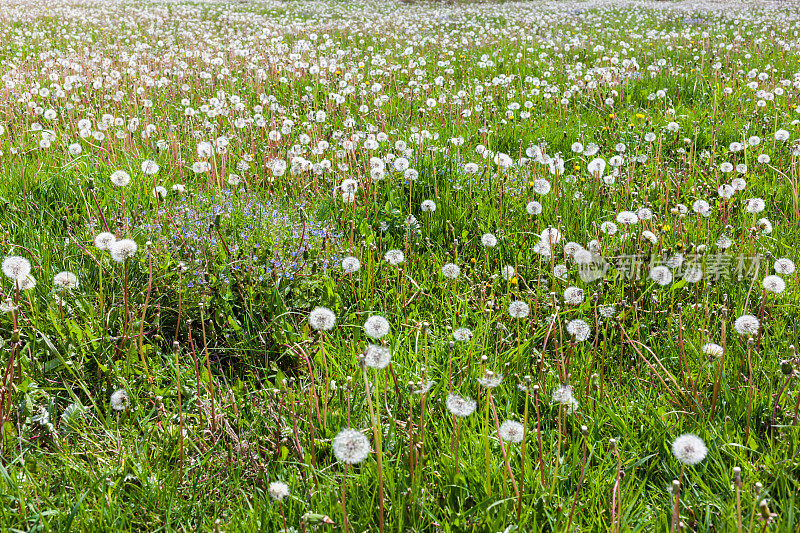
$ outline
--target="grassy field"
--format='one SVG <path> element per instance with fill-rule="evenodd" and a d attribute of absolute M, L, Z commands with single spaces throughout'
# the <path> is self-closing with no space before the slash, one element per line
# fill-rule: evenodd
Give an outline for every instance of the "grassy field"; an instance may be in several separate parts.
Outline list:
<path fill-rule="evenodd" d="M 800 242 L 798 163 L 800 159 L 800 4 L 794 1 L 745 3 L 631 2 L 402 2 L 388 1 L 146 2 L 9 0 L 0 6 L 0 346 L 0 529 L 7 531 L 349 531 L 457 532 L 796 531 L 800 526 L 800 407 L 797 251 Z"/>

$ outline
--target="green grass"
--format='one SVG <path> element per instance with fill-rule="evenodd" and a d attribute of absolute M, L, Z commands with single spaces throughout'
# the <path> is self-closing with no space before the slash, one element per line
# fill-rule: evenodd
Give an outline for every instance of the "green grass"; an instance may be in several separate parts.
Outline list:
<path fill-rule="evenodd" d="M 575 4 L 439 2 L 151 3 L 39 6 L 22 0 L 0 15 L 0 240 L 4 254 L 29 259 L 37 286 L 17 293 L 13 280 L 2 276 L 0 300 L 13 309 L 0 315 L 0 372 L 8 386 L 0 430 L 0 525 L 8 531 L 282 531 L 343 530 L 342 484 L 350 531 L 379 531 L 378 454 L 345 469 L 331 442 L 345 426 L 362 430 L 376 449 L 374 425 L 379 427 L 386 531 L 670 531 L 673 514 L 672 480 L 682 478 L 678 518 L 693 531 L 794 531 L 800 480 L 797 359 L 799 297 L 796 274 L 783 275 L 786 291 L 767 295 L 760 284 L 778 258 L 796 259 L 800 228 L 793 188 L 797 178 L 797 13 L 791 6 L 677 10 L 672 4 L 602 7 Z M 572 241 L 587 248 L 594 239 L 611 268 L 601 280 L 585 283 L 563 245 Z M 705 278 L 695 285 L 679 278 L 661 287 L 646 274 L 678 253 L 703 265 Z M 683 432 L 700 435 L 709 451 L 702 463 L 682 469 L 670 446 Z M 139 251 L 121 264 L 93 243 L 105 226 L 119 238 L 134 238 Z M 608 161 L 625 142 L 619 176 L 606 184 L 586 171 L 595 156 Z M 405 156 L 419 177 L 412 182 L 388 160 L 383 180 L 370 180 L 371 157 Z M 371 341 L 391 348 L 391 366 L 362 372 L 358 359 Z M 533 143 L 564 159 L 564 173 L 556 178 L 545 164 L 519 161 Z M 500 423 L 511 418 L 526 425 L 524 443 L 499 442 L 492 403 Z M 476 399 L 477 409 L 457 424 L 444 403 L 450 392 Z M 600 225 L 646 206 L 655 217 L 604 235 Z M 322 336 L 309 327 L 307 316 L 318 305 L 334 311 L 337 325 Z M 377 313 L 387 318 L 392 330 L 378 342 L 368 338 L 362 324 Z M 542 231 L 553 226 L 563 234 L 550 259 L 537 252 Z M 760 317 L 761 328 L 753 336 L 737 334 L 733 321 L 745 313 Z M 571 385 L 579 408 L 570 414 L 551 398 L 562 385 Z M 634 254 L 642 259 L 640 278 L 627 280 L 617 259 Z M 79 288 L 59 291 L 52 278 L 65 269 L 78 275 Z M 96 134 L 104 113 L 112 115 L 103 140 L 79 135 L 82 118 Z M 588 340 L 576 343 L 565 327 L 578 318 L 592 329 Z M 739 176 L 747 187 L 724 202 L 717 188 Z M 509 170 L 476 152 L 478 145 L 515 160 Z M 344 203 L 340 186 L 346 178 L 359 180 L 354 203 Z M 196 148 L 225 136 L 228 147 L 206 158 Z M 268 492 L 271 481 L 287 482 L 290 494 L 279 503 Z M 530 305 L 529 318 L 511 318 L 508 305 L 518 299 Z M 504 377 L 491 393 L 478 382 L 487 369 Z M 580 304 L 564 303 L 564 290 L 575 285 L 585 292 Z M 343 273 L 341 259 L 353 255 L 362 262 L 359 272 Z M 108 177 L 121 168 L 133 177 L 121 190 Z M 599 145 L 596 156 L 572 152 L 574 142 Z M 728 147 L 755 135 L 761 142 L 735 154 Z M 121 388 L 130 402 L 116 411 L 108 400 Z M 747 164 L 746 173 L 721 173 L 722 162 Z M 725 346 L 724 359 L 704 354 L 707 342 Z M 764 198 L 764 212 L 746 213 L 748 198 Z M 399 267 L 383 259 L 394 248 L 406 255 Z M 709 218 L 692 210 L 696 199 L 710 202 Z M 473 339 L 456 343 L 453 330 L 470 327 Z M 456 280 L 441 274 L 447 262 L 461 267 Z M 553 185 L 546 196 L 533 191 L 537 178 Z M 145 159 L 161 166 L 153 177 L 140 170 Z M 738 261 L 762 255 L 757 272 Z M 525 212 L 531 200 L 542 202 L 539 216 Z M 35 125 L 54 132 L 49 148 Z M 481 245 L 485 233 L 496 235 L 497 247 Z M 209 116 L 215 98 L 228 113 Z M 209 173 L 193 172 L 197 161 L 209 161 Z M 293 154 L 311 163 L 292 171 Z M 723 234 L 735 243 L 725 250 L 716 243 Z M 271 170 L 277 158 L 288 164 L 284 173 Z M 158 184 L 169 191 L 163 200 L 152 194 Z M 774 140 L 778 129 L 789 131 L 788 142 Z M 420 208 L 429 198 L 437 204 L 432 214 Z M 515 267 L 513 280 L 502 277 L 503 266 Z M 269 135 L 293 121 L 278 141 Z M 734 467 L 741 468 L 741 488 L 734 483 Z M 364 143 L 384 133 L 376 149 Z M 306 117 L 324 109 L 325 121 Z"/>

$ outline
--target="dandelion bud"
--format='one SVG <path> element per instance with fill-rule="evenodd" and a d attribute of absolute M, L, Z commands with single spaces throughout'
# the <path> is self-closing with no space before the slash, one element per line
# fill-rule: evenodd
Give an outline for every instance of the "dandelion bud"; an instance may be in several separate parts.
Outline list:
<path fill-rule="evenodd" d="M 734 482 L 737 487 L 742 488 L 741 469 L 740 467 L 734 467 L 733 470 L 734 478 Z"/>
<path fill-rule="evenodd" d="M 756 482 L 754 486 L 755 491 L 757 494 L 761 492 L 763 489 L 763 484 L 759 482 Z"/>
<path fill-rule="evenodd" d="M 16 343 L 20 341 L 20 333 L 19 329 L 14 329 L 11 336 L 11 341 L 12 343 Z"/>
<path fill-rule="evenodd" d="M 673 494 L 677 494 L 679 492 L 680 488 L 680 482 L 677 480 L 673 480 L 672 483 L 672 492 Z"/>
<path fill-rule="evenodd" d="M 177 354 L 179 350 L 180 346 L 177 340 L 175 341 L 173 341 L 172 345 L 174 355 L 175 354 Z"/>
<path fill-rule="evenodd" d="M 788 348 L 790 354 L 790 358 L 793 359 L 795 358 L 796 354 L 796 349 L 794 345 L 790 345 Z"/>
<path fill-rule="evenodd" d="M 753 347 L 755 344 L 755 340 L 752 336 L 750 337 L 749 337 L 747 341 L 748 347 Z"/>
<path fill-rule="evenodd" d="M 765 519 L 770 519 L 771 515 L 766 498 L 759 503 L 759 508 L 761 516 Z"/>
<path fill-rule="evenodd" d="M 481 363 L 484 364 L 488 361 L 488 356 L 484 355 L 482 355 L 481 358 Z"/>
<path fill-rule="evenodd" d="M 781 361 L 781 369 L 782 373 L 786 376 L 790 376 L 793 372 L 793 367 L 790 361 L 786 360 L 782 360 L 784 361 Z"/>
<path fill-rule="evenodd" d="M 93 178 L 89 178 L 87 181 L 87 187 L 89 191 L 92 191 L 94 188 L 94 180 Z"/>
<path fill-rule="evenodd" d="M 588 436 L 588 427 L 584 425 L 582 425 L 580 429 L 583 436 L 586 437 Z"/>

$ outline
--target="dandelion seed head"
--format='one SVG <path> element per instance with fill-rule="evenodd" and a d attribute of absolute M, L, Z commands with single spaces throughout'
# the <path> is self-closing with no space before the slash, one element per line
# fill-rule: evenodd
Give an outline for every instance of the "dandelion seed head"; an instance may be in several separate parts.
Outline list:
<path fill-rule="evenodd" d="M 519 443 L 523 440 L 525 431 L 524 430 L 524 426 L 519 422 L 511 420 L 506 420 L 501 425 L 498 432 L 498 435 L 503 441 L 513 443 Z"/>
<path fill-rule="evenodd" d="M 387 347 L 373 344 L 369 344 L 365 350 L 363 355 L 364 359 L 364 363 L 368 368 L 382 369 L 389 365 L 391 361 L 391 350 Z"/>
<path fill-rule="evenodd" d="M 502 382 L 503 378 L 502 374 L 498 374 L 493 372 L 489 370 L 486 370 L 484 376 L 476 379 L 482 386 L 486 388 L 495 388 Z"/>
<path fill-rule="evenodd" d="M 473 336 L 473 332 L 470 329 L 461 327 L 453 331 L 453 337 L 456 341 L 463 342 L 467 342 L 471 340 Z"/>
<path fill-rule="evenodd" d="M 376 315 L 368 317 L 364 324 L 365 335 L 378 340 L 390 332 L 390 328 L 389 322 L 382 316 Z"/>
<path fill-rule="evenodd" d="M 526 206 L 526 212 L 530 215 L 538 215 L 542 213 L 542 204 L 537 201 L 530 201 Z"/>
<path fill-rule="evenodd" d="M 460 268 L 458 265 L 451 263 L 447 263 L 442 267 L 441 271 L 444 277 L 451 279 L 456 279 L 460 274 Z"/>
<path fill-rule="evenodd" d="M 578 287 L 568 287 L 564 292 L 564 300 L 566 304 L 576 305 L 580 305 L 583 301 L 584 297 L 584 290 Z"/>
<path fill-rule="evenodd" d="M 514 318 L 524 318 L 528 316 L 530 311 L 530 308 L 528 304 L 522 301 L 517 300 L 513 301 L 509 304 L 509 314 Z"/>
<path fill-rule="evenodd" d="M 776 260 L 774 264 L 774 269 L 776 273 L 783 274 L 791 274 L 795 272 L 795 263 L 791 260 L 787 258 L 781 258 Z"/>
<path fill-rule="evenodd" d="M 706 456 L 708 451 L 702 439 L 696 435 L 692 434 L 682 434 L 673 441 L 672 448 L 673 454 L 679 462 L 689 465 L 695 465 L 700 463 Z"/>
<path fill-rule="evenodd" d="M 313 329 L 319 331 L 329 331 L 334 327 L 336 320 L 336 315 L 329 309 L 325 307 L 317 306 L 309 313 L 308 320 L 309 326 Z"/>
<path fill-rule="evenodd" d="M 667 266 L 660 265 L 652 268 L 649 274 L 649 278 L 656 282 L 658 285 L 663 286 L 669 285 L 672 281 L 673 277 L 672 273 Z"/>
<path fill-rule="evenodd" d="M 128 185 L 130 183 L 131 179 L 130 175 L 126 172 L 122 170 L 118 170 L 111 174 L 110 179 L 113 184 L 119 187 L 123 187 Z"/>
<path fill-rule="evenodd" d="M 66 290 L 71 290 L 76 289 L 79 285 L 79 281 L 77 275 L 71 272 L 67 271 L 63 271 L 56 274 L 53 281 L 54 285 L 59 288 Z"/>
<path fill-rule="evenodd" d="M 723 348 L 719 344 L 713 343 L 706 343 L 701 347 L 702 352 L 706 355 L 718 357 L 723 355 Z"/>
<path fill-rule="evenodd" d="M 577 342 L 581 342 L 586 341 L 589 337 L 591 333 L 591 329 L 589 325 L 583 320 L 579 319 L 573 319 L 567 324 L 566 329 L 568 333 L 574 337 Z"/>
<path fill-rule="evenodd" d="M 130 401 L 127 391 L 124 389 L 117 389 L 110 397 L 110 404 L 112 408 L 116 411 L 122 411 L 128 408 Z"/>
<path fill-rule="evenodd" d="M 28 260 L 20 256 L 8 256 L 3 260 L 1 268 L 4 274 L 9 278 L 17 282 L 21 282 L 29 276 L 31 271 L 31 265 Z"/>
<path fill-rule="evenodd" d="M 341 264 L 344 272 L 348 274 L 356 272 L 360 269 L 361 265 L 360 260 L 352 256 L 348 256 L 343 259 Z"/>
<path fill-rule="evenodd" d="M 389 264 L 395 266 L 400 264 L 404 261 L 405 257 L 402 251 L 397 249 L 393 249 L 386 252 L 384 258 Z"/>
<path fill-rule="evenodd" d="M 497 245 L 497 239 L 494 234 L 489 233 L 485 233 L 487 234 L 482 235 L 481 240 L 482 245 L 486 247 L 493 247 Z"/>
<path fill-rule="evenodd" d="M 114 242 L 109 249 L 112 259 L 117 262 L 122 262 L 134 256 L 138 249 L 136 242 L 131 239 L 123 239 Z"/>
<path fill-rule="evenodd" d="M 459 417 L 466 417 L 472 414 L 476 408 L 476 402 L 468 397 L 451 394 L 449 394 L 446 400 L 446 406 L 450 413 Z"/>
<path fill-rule="evenodd" d="M 290 494 L 288 485 L 286 483 L 278 481 L 274 481 L 269 484 L 268 489 L 269 494 L 273 501 L 280 501 L 286 497 Z"/>
<path fill-rule="evenodd" d="M 752 335 L 758 332 L 760 325 L 759 319 L 752 315 L 746 314 L 737 318 L 734 322 L 734 329 L 741 335 Z"/>
<path fill-rule="evenodd" d="M 101 232 L 96 235 L 94 241 L 95 247 L 101 250 L 110 250 L 111 245 L 116 242 L 116 238 L 114 234 L 109 232 Z"/>
<path fill-rule="evenodd" d="M 778 294 L 784 291 L 786 287 L 785 281 L 777 275 L 769 275 L 764 278 L 762 285 L 766 291 Z"/>
<path fill-rule="evenodd" d="M 579 403 L 575 398 L 573 394 L 573 390 L 571 385 L 567 385 L 557 388 L 553 393 L 552 398 L 554 403 L 560 405 L 565 406 L 567 413 L 574 413 L 579 407 Z"/>
<path fill-rule="evenodd" d="M 364 434 L 356 430 L 349 428 L 345 428 L 336 435 L 332 442 L 332 447 L 336 458 L 340 461 L 349 464 L 356 464 L 361 462 L 366 459 L 372 450 L 368 439 Z"/>

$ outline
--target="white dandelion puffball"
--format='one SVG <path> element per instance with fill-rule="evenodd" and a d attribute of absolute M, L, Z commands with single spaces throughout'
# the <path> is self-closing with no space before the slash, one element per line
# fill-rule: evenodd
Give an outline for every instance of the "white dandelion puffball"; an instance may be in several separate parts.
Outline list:
<path fill-rule="evenodd" d="M 348 256 L 343 259 L 341 264 L 344 272 L 348 274 L 351 273 L 356 272 L 361 268 L 361 263 L 359 259 L 352 256 Z"/>
<path fill-rule="evenodd" d="M 121 411 L 126 410 L 130 403 L 130 400 L 127 391 L 124 389 L 117 389 L 110 397 L 110 404 L 112 408 L 116 411 Z"/>
<path fill-rule="evenodd" d="M 451 263 L 447 263 L 442 267 L 441 271 L 443 275 L 447 278 L 452 279 L 456 279 L 460 274 L 460 268 L 458 265 Z"/>
<path fill-rule="evenodd" d="M 109 249 L 112 259 L 117 262 L 122 262 L 134 256 L 138 249 L 136 242 L 131 239 L 123 239 L 113 243 Z"/>
<path fill-rule="evenodd" d="M 557 388 L 553 393 L 552 398 L 554 403 L 565 406 L 567 410 L 567 413 L 573 413 L 578 409 L 579 403 L 575 398 L 573 394 L 573 390 L 571 385 L 567 385 Z"/>
<path fill-rule="evenodd" d="M 759 319 L 752 315 L 746 314 L 737 318 L 734 323 L 734 329 L 741 335 L 752 335 L 758 332 L 760 325 Z"/>
<path fill-rule="evenodd" d="M 365 435 L 358 431 L 350 428 L 345 428 L 333 438 L 332 447 L 337 460 L 349 464 L 356 464 L 361 462 L 366 459 L 371 451 L 371 447 L 368 439 Z"/>
<path fill-rule="evenodd" d="M 29 277 L 31 270 L 31 265 L 28 260 L 20 256 L 7 256 L 2 263 L 2 270 L 5 275 L 15 281 L 20 282 Z"/>
<path fill-rule="evenodd" d="M 366 319 L 363 327 L 367 336 L 378 340 L 390 332 L 390 328 L 389 322 L 383 316 L 377 315 L 373 315 Z"/>
<path fill-rule="evenodd" d="M 564 292 L 564 299 L 565 303 L 575 305 L 580 305 L 584 298 L 584 290 L 578 287 L 568 287 Z"/>
<path fill-rule="evenodd" d="M 513 266 L 507 265 L 505 265 L 505 266 L 501 268 L 501 276 L 505 279 L 509 281 L 513 278 L 515 274 L 515 270 Z"/>
<path fill-rule="evenodd" d="M 462 328 L 457 329 L 453 331 L 453 336 L 454 340 L 461 342 L 467 342 L 471 340 L 473 336 L 472 331 L 468 328 Z"/>
<path fill-rule="evenodd" d="M 432 200 L 426 200 L 421 203 L 421 210 L 424 212 L 434 212 L 436 209 L 436 203 Z"/>
<path fill-rule="evenodd" d="M 524 427 L 521 423 L 511 420 L 506 420 L 501 425 L 498 432 L 498 435 L 503 441 L 513 443 L 519 443 L 523 440 L 525 431 L 524 432 Z"/>
<path fill-rule="evenodd" d="M 268 487 L 268 491 L 272 500 L 276 501 L 280 501 L 286 497 L 290 494 L 288 485 L 285 482 L 275 481 L 270 483 Z"/>
<path fill-rule="evenodd" d="M 784 129 L 780 129 L 775 132 L 774 136 L 775 140 L 782 142 L 783 142 L 787 141 L 790 137 L 790 133 L 786 130 Z"/>
<path fill-rule="evenodd" d="M 618 228 L 616 224 L 610 221 L 604 221 L 600 226 L 600 231 L 605 234 L 610 235 L 614 235 L 618 232 Z"/>
<path fill-rule="evenodd" d="M 685 269 L 682 275 L 682 279 L 683 279 L 689 283 L 697 283 L 702 280 L 703 274 L 702 269 L 698 266 L 690 266 Z"/>
<path fill-rule="evenodd" d="M 119 187 L 123 187 L 128 185 L 130 183 L 131 179 L 130 175 L 126 172 L 122 170 L 118 170 L 111 174 L 110 179 L 113 184 Z"/>
<path fill-rule="evenodd" d="M 482 386 L 486 388 L 496 388 L 502 382 L 503 378 L 502 374 L 498 374 L 493 372 L 487 369 L 483 377 L 477 379 Z"/>
<path fill-rule="evenodd" d="M 594 177 L 598 178 L 602 177 L 606 167 L 606 161 L 600 158 L 595 158 L 587 165 L 587 169 Z"/>
<path fill-rule="evenodd" d="M 144 160 L 141 164 L 141 170 L 144 174 L 149 175 L 155 175 L 159 171 L 160 167 L 155 161 L 151 160 Z"/>
<path fill-rule="evenodd" d="M 330 331 L 334 326 L 336 321 L 336 317 L 333 311 L 325 307 L 318 306 L 309 313 L 308 320 L 309 326 L 315 330 L 320 331 Z"/>
<path fill-rule="evenodd" d="M 724 351 L 722 347 L 718 344 L 714 343 L 707 343 L 702 346 L 701 350 L 705 355 L 714 356 L 718 357 L 723 355 Z"/>
<path fill-rule="evenodd" d="M 490 233 L 485 233 L 487 234 L 482 235 L 481 240 L 482 245 L 488 247 L 493 247 L 497 245 L 497 239 L 494 235 Z"/>
<path fill-rule="evenodd" d="M 537 201 L 530 201 L 526 206 L 526 212 L 530 215 L 538 215 L 542 213 L 542 205 Z"/>
<path fill-rule="evenodd" d="M 35 288 L 37 283 L 33 275 L 28 275 L 25 279 L 18 281 L 17 284 L 20 290 L 25 291 Z"/>
<path fill-rule="evenodd" d="M 556 229 L 551 227 L 542 231 L 540 237 L 540 241 L 548 245 L 553 245 L 558 243 L 561 239 L 561 233 Z"/>
<path fill-rule="evenodd" d="M 455 416 L 462 417 L 466 417 L 472 414 L 476 408 L 476 402 L 468 397 L 451 394 L 446 398 L 446 405 L 449 412 Z"/>
<path fill-rule="evenodd" d="M 94 243 L 97 248 L 101 250 L 110 250 L 111 245 L 112 245 L 116 242 L 116 238 L 114 234 L 109 232 L 101 232 L 95 236 Z"/>
<path fill-rule="evenodd" d="M 795 265 L 793 261 L 787 258 L 781 258 L 776 260 L 774 264 L 774 269 L 776 273 L 783 274 L 791 274 L 795 272 Z"/>
<path fill-rule="evenodd" d="M 682 434 L 673 441 L 672 448 L 673 454 L 680 463 L 691 465 L 698 465 L 706 456 L 708 451 L 702 439 L 696 435 L 692 434 Z"/>
<path fill-rule="evenodd" d="M 746 201 L 745 205 L 745 209 L 748 213 L 752 214 L 761 212 L 765 209 L 766 205 L 764 200 L 760 198 L 751 198 Z"/>
<path fill-rule="evenodd" d="M 543 196 L 548 194 L 551 190 L 551 186 L 550 182 L 542 178 L 538 178 L 533 183 L 533 189 L 535 193 Z"/>
<path fill-rule="evenodd" d="M 784 291 L 786 287 L 785 281 L 777 275 L 770 275 L 765 277 L 762 283 L 763 288 L 767 291 L 772 292 L 778 294 Z"/>
<path fill-rule="evenodd" d="M 660 265 L 652 268 L 649 274 L 649 278 L 656 282 L 658 285 L 663 286 L 669 285 L 672 281 L 673 277 L 672 273 L 667 266 Z"/>
<path fill-rule="evenodd" d="M 585 341 L 589 338 L 591 331 L 590 326 L 584 321 L 580 319 L 574 319 L 568 323 L 566 328 L 568 333 L 574 337 L 576 341 L 581 342 Z"/>
<path fill-rule="evenodd" d="M 55 275 L 53 281 L 54 285 L 59 288 L 66 290 L 70 290 L 75 289 L 79 286 L 79 281 L 77 275 L 71 272 L 67 271 L 62 271 Z"/>
<path fill-rule="evenodd" d="M 400 250 L 395 249 L 385 252 L 384 258 L 389 264 L 395 266 L 403 262 L 405 258 L 404 253 Z"/>
<path fill-rule="evenodd" d="M 530 308 L 528 304 L 522 301 L 517 300 L 510 302 L 508 310 L 511 317 L 516 318 L 524 318 L 528 316 L 530 312 Z"/>
<path fill-rule="evenodd" d="M 616 221 L 621 224 L 634 224 L 638 222 L 639 218 L 637 214 L 631 211 L 622 211 L 616 216 Z"/>
<path fill-rule="evenodd" d="M 364 363 L 368 368 L 382 369 L 389 365 L 391 361 L 391 350 L 387 347 L 377 345 L 373 344 L 369 344 L 365 350 L 363 357 L 364 357 Z"/>

